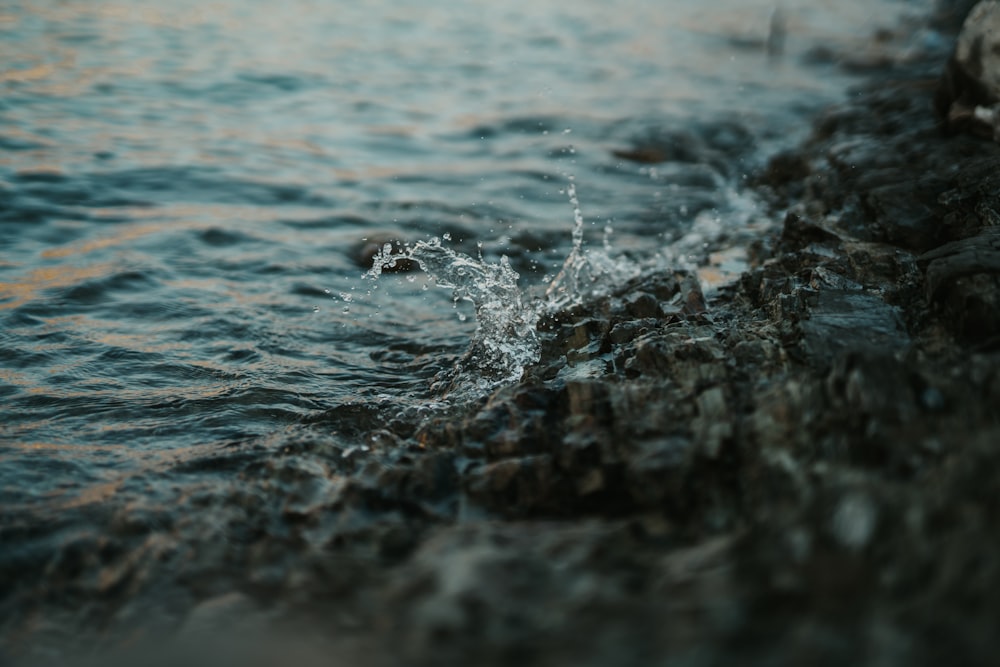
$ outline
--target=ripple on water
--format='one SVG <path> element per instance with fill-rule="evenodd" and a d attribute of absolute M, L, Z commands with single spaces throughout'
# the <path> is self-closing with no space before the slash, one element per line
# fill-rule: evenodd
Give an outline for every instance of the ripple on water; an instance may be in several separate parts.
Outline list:
<path fill-rule="evenodd" d="M 70 307 L 77 306 L 89 306 L 103 303 L 116 298 L 122 293 L 144 292 L 158 286 L 159 282 L 152 272 L 128 269 L 95 279 L 87 280 L 62 290 L 55 298 L 62 304 Z"/>
<path fill-rule="evenodd" d="M 163 166 L 66 174 L 60 171 L 32 171 L 16 173 L 8 177 L 10 183 L 9 204 L 2 210 L 3 220 L 24 221 L 63 217 L 88 218 L 87 209 L 146 208 L 159 204 L 186 202 L 283 206 L 290 205 L 328 207 L 333 204 L 329 199 L 301 185 L 233 177 L 213 168 L 190 165 L 181 167 Z"/>

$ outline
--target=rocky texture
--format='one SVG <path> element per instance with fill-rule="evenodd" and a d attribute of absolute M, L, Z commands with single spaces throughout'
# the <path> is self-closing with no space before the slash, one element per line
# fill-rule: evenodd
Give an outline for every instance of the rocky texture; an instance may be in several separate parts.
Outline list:
<path fill-rule="evenodd" d="M 781 231 L 756 243 L 753 266 L 739 281 L 707 300 L 690 274 L 666 272 L 640 277 L 612 296 L 540 322 L 542 358 L 522 379 L 462 413 L 419 420 L 366 404 L 341 406 L 273 439 L 241 442 L 163 471 L 186 479 L 184 496 L 67 508 L 43 522 L 8 513 L 2 524 L 4 541 L 18 548 L 0 550 L 0 631 L 11 663 L 55 665 L 97 649 L 101 662 L 154 653 L 166 663 L 215 664 L 218 650 L 247 664 L 310 664 L 509 665 L 787 664 L 986 665 L 996 661 L 1000 602 L 1000 355 L 998 236 L 1000 145 L 938 132 L 930 109 L 938 63 L 914 63 L 892 70 L 818 121 L 813 137 L 797 150 L 775 157 L 755 180 L 785 219 Z"/>

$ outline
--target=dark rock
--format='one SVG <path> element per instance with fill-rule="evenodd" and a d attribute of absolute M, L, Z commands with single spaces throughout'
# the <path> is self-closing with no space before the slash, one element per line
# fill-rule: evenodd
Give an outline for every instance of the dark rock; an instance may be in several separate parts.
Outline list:
<path fill-rule="evenodd" d="M 612 154 L 621 159 L 642 164 L 680 163 L 687 165 L 709 165 L 716 174 L 730 174 L 734 166 L 741 163 L 743 158 L 750 152 L 756 143 L 753 134 L 741 124 L 731 121 L 717 121 L 698 124 L 684 129 L 654 128 L 634 138 L 630 148 L 613 150 Z M 710 185 L 714 186 L 717 180 L 713 177 Z"/>
<path fill-rule="evenodd" d="M 769 159 L 764 169 L 754 175 L 753 183 L 757 185 L 789 190 L 789 197 L 801 197 L 804 191 L 802 185 L 811 171 L 811 166 L 808 159 L 803 154 L 796 150 L 788 150 L 776 154 Z"/>
<path fill-rule="evenodd" d="M 414 260 L 402 256 L 406 251 L 406 247 L 402 241 L 390 235 L 377 233 L 371 235 L 358 244 L 352 251 L 351 255 L 354 262 L 363 268 L 370 269 L 373 265 L 373 261 L 376 255 L 385 255 L 387 246 L 389 257 L 399 255 L 402 257 L 383 266 L 381 270 L 385 272 L 407 272 L 419 269 L 419 264 Z"/>
<path fill-rule="evenodd" d="M 921 256 L 919 260 L 926 265 L 926 282 L 927 296 L 943 313 L 950 328 L 965 339 L 980 344 L 995 344 L 1000 341 L 1000 227 L 986 227 L 977 235 L 943 245 Z"/>
<path fill-rule="evenodd" d="M 558 487 L 570 484 L 568 480 L 559 480 L 561 484 L 557 483 L 558 475 L 549 456 L 540 455 L 516 459 L 506 459 L 471 470 L 468 476 L 466 490 L 471 500 L 508 516 L 521 516 L 545 512 L 558 513 L 558 508 L 571 498 L 572 494 L 559 498 Z"/>
<path fill-rule="evenodd" d="M 983 273 L 1000 273 L 1000 227 L 987 227 L 975 236 L 945 244 L 922 255 L 919 260 L 927 265 L 926 272 L 927 289 L 929 298 L 935 298 L 941 289 L 957 278 Z"/>
<path fill-rule="evenodd" d="M 880 297 L 853 290 L 820 289 L 811 299 L 806 311 L 806 315 L 800 323 L 803 339 L 802 344 L 808 357 L 828 364 L 839 352 L 867 348 L 887 348 L 905 350 L 910 340 L 904 328 L 898 309 L 888 304 Z"/>

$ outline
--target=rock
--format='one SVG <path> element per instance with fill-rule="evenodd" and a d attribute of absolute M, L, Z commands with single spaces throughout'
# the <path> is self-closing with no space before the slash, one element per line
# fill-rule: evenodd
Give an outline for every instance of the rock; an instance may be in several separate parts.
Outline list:
<path fill-rule="evenodd" d="M 877 510 L 872 501 L 862 493 L 850 493 L 841 498 L 832 516 L 830 528 L 834 538 L 844 547 L 851 550 L 859 550 L 864 548 L 868 543 L 875 529 L 877 518 Z"/>
<path fill-rule="evenodd" d="M 954 53 L 947 64 L 935 98 L 936 111 L 949 131 L 966 131 L 1000 141 L 1000 2 L 989 0 L 981 2 L 972 9 L 965 22 L 958 39 Z"/>
<path fill-rule="evenodd" d="M 1000 333 L 1000 226 L 984 226 L 974 235 L 944 244 L 920 256 L 920 263 L 925 266 L 925 283 L 927 299 L 944 314 L 949 328 L 966 341 L 983 344 L 996 340 Z M 979 213 L 977 219 L 989 218 L 996 215 L 991 206 L 975 206 Z"/>
<path fill-rule="evenodd" d="M 416 270 L 420 268 L 418 263 L 411 259 L 402 257 L 406 249 L 404 243 L 396 237 L 382 233 L 377 233 L 369 236 L 360 243 L 352 250 L 351 255 L 354 262 L 363 268 L 368 269 L 372 268 L 374 257 L 378 254 L 384 254 L 386 246 L 388 246 L 390 256 L 400 255 L 401 257 L 393 262 L 382 267 L 382 272 L 407 272 Z"/>
<path fill-rule="evenodd" d="M 1000 227 L 986 227 L 980 233 L 974 236 L 945 244 L 922 255 L 919 260 L 927 264 L 926 279 L 928 298 L 932 300 L 938 296 L 941 290 L 951 282 L 961 277 L 983 273 L 1000 274 Z"/>
<path fill-rule="evenodd" d="M 665 163 L 675 163 L 687 165 L 709 165 L 707 186 L 714 187 L 716 174 L 730 174 L 736 165 L 742 164 L 743 160 L 755 145 L 755 138 L 747 128 L 736 122 L 728 121 L 706 121 L 684 129 L 676 129 L 667 127 L 655 128 L 633 138 L 631 147 L 612 150 L 614 156 L 626 161 L 649 165 Z M 690 177 L 692 171 L 686 170 Z M 680 173 L 677 177 L 684 178 Z"/>
<path fill-rule="evenodd" d="M 558 507 L 570 500 L 572 494 L 562 494 L 562 499 L 556 492 L 566 481 L 560 478 L 548 456 L 536 456 L 517 459 L 508 459 L 473 470 L 468 474 L 467 491 L 470 498 L 486 507 L 513 516 L 535 513 L 541 511 L 558 512 Z"/>
<path fill-rule="evenodd" d="M 701 393 L 696 400 L 699 415 L 693 420 L 692 425 L 705 455 L 711 458 L 717 458 L 724 441 L 732 437 L 734 430 L 731 422 L 724 390 L 720 387 L 713 387 Z"/>
<path fill-rule="evenodd" d="M 867 294 L 860 290 L 842 290 L 833 288 L 820 290 L 809 298 L 808 315 L 800 323 L 803 347 L 808 357 L 817 361 L 822 365 L 828 363 L 841 351 L 876 347 L 889 347 L 895 349 L 905 349 L 909 339 L 901 320 L 898 310 L 878 296 Z"/>

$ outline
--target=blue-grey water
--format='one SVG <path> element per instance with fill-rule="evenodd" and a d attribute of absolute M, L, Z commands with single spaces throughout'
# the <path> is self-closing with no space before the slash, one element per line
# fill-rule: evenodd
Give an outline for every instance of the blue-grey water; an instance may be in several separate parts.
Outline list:
<path fill-rule="evenodd" d="M 430 380 L 461 356 L 475 327 L 472 309 L 417 273 L 367 280 L 352 253 L 363 239 L 386 235 L 413 240 L 450 235 L 452 248 L 493 261 L 507 254 L 525 289 L 544 287 L 570 250 L 573 213 L 565 188 L 574 179 L 590 242 L 599 244 L 607 226 L 610 247 L 634 261 L 675 258 L 671 245 L 768 225 L 767 213 L 742 186 L 767 155 L 805 136 L 812 113 L 843 97 L 853 78 L 825 52 L 866 55 L 872 32 L 927 4 L 900 0 L 783 0 L 781 13 L 786 35 L 781 55 L 765 52 L 775 3 L 762 0 L 513 1 L 341 2 L 11 0 L 0 4 L 0 510 L 6 517 L 52 513 L 116 496 L 141 502 L 184 480 L 161 471 L 231 443 L 259 437 L 279 448 L 286 428 L 308 421 L 349 436 L 380 420 L 436 403 Z M 622 159 L 612 152 L 650 146 L 665 150 L 664 162 L 654 165 Z"/>

